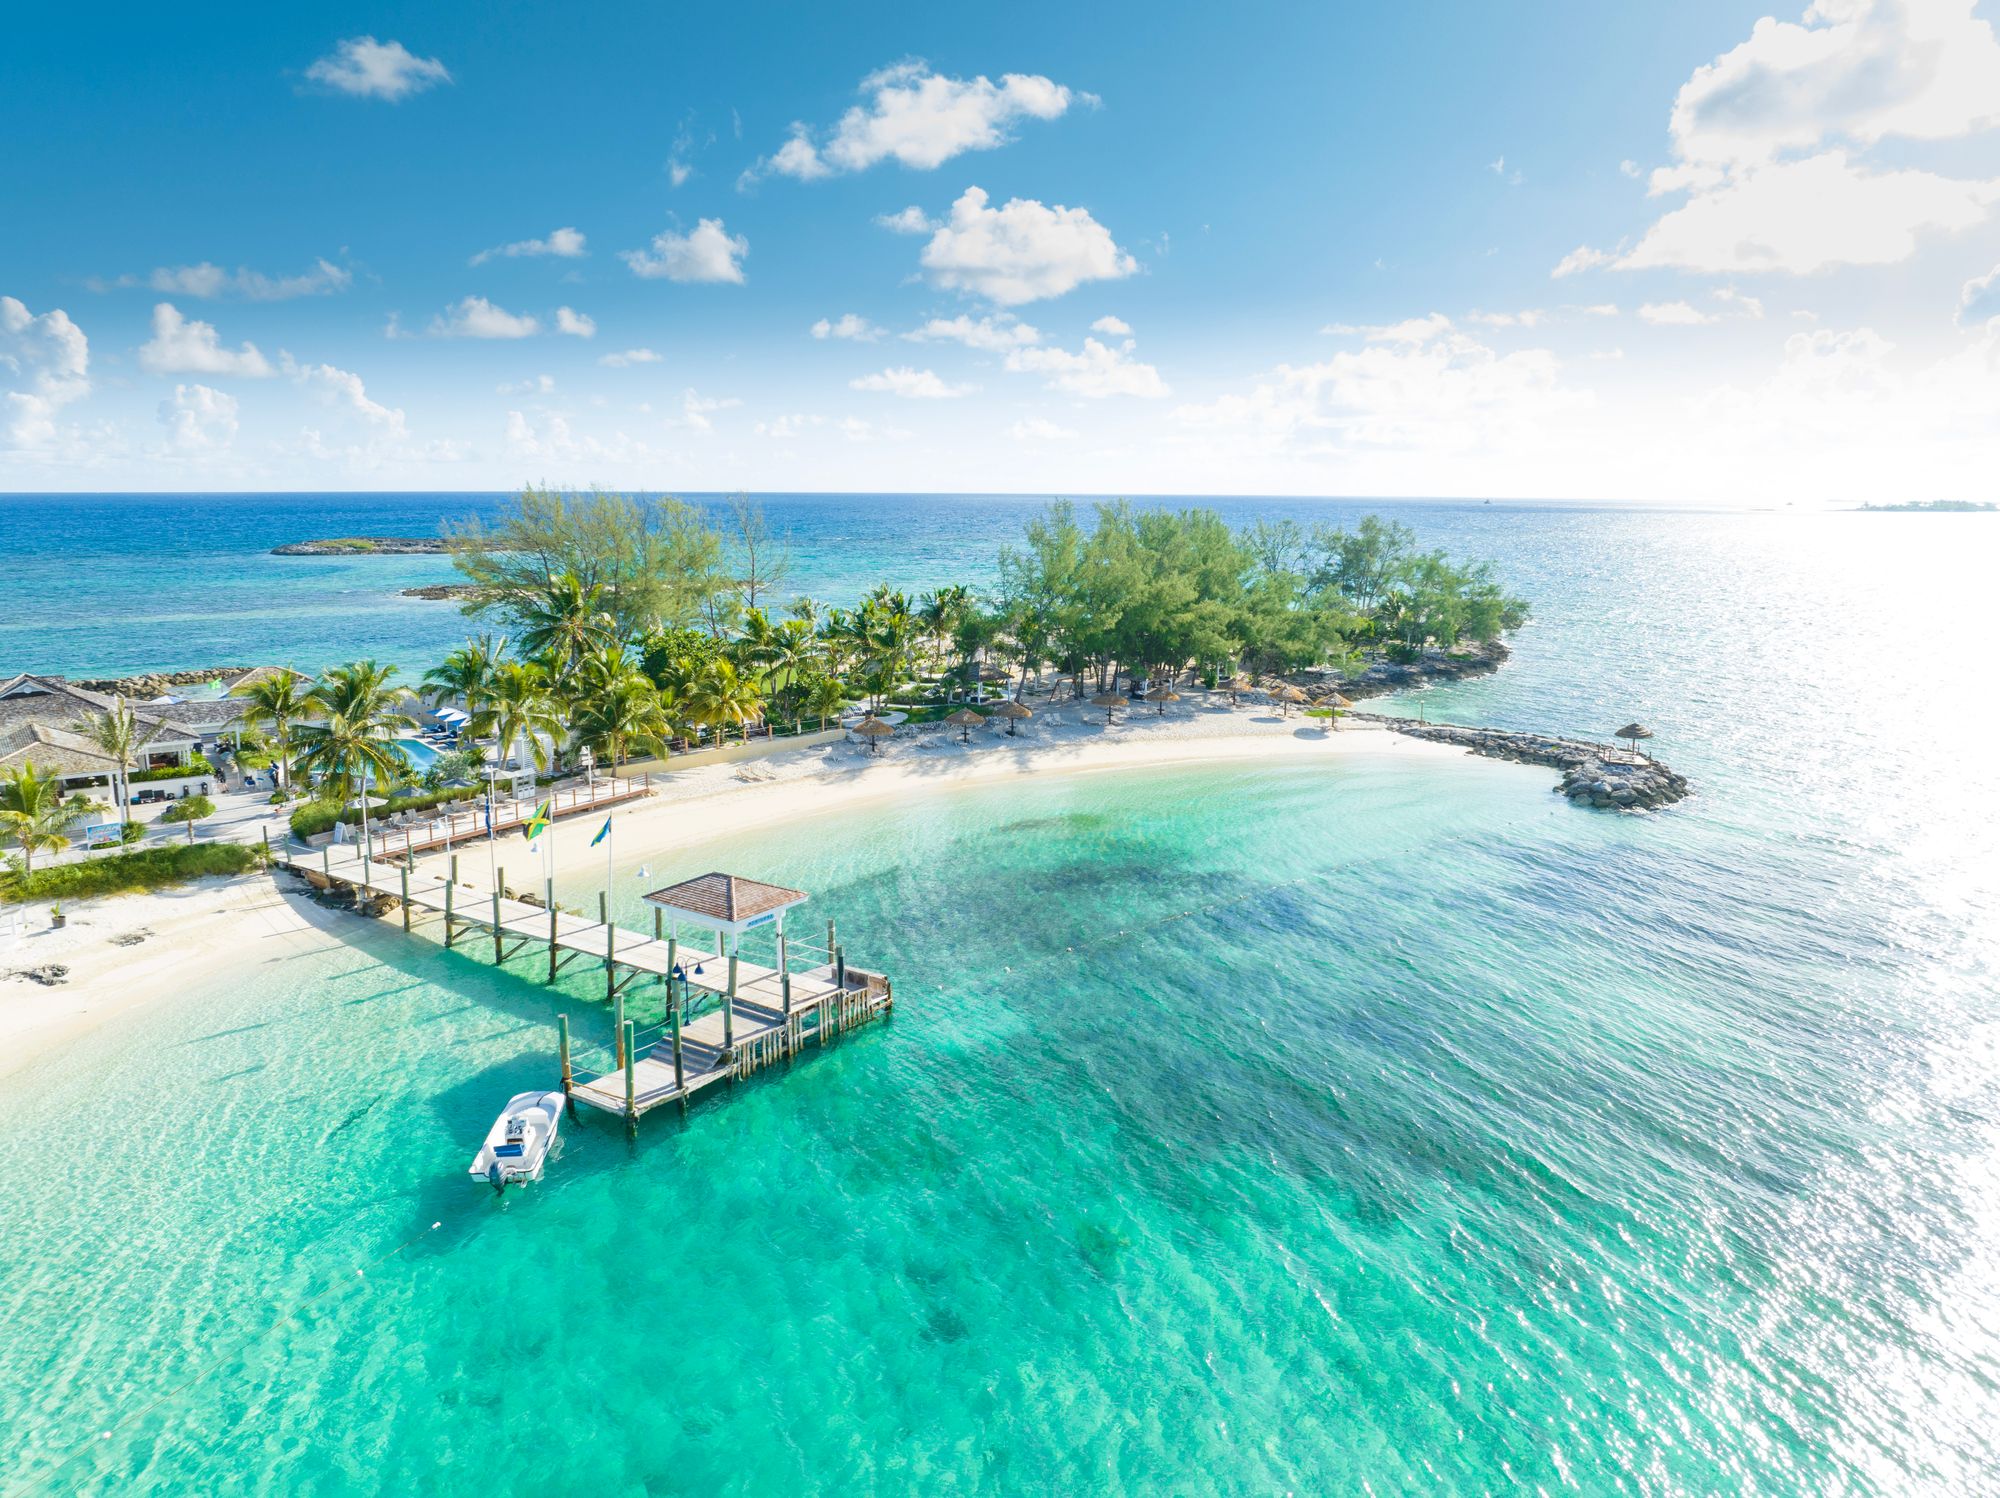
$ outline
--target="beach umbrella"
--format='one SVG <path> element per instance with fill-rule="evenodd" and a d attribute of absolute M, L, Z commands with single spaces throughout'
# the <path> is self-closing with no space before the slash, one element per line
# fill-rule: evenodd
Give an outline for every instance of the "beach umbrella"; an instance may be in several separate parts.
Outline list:
<path fill-rule="evenodd" d="M 1232 704 L 1238 704 L 1241 692 L 1253 690 L 1255 685 L 1254 681 L 1249 675 L 1239 673 L 1227 682 L 1227 688 L 1232 698 Z"/>
<path fill-rule="evenodd" d="M 1165 703 L 1182 700 L 1181 695 L 1170 688 L 1157 692 L 1149 692 L 1146 700 L 1159 703 L 1159 715 L 1164 716 Z"/>
<path fill-rule="evenodd" d="M 870 741 L 871 752 L 879 752 L 879 741 L 894 734 L 893 726 L 871 715 L 856 724 L 852 731 L 865 737 Z"/>
<path fill-rule="evenodd" d="M 982 725 L 985 721 L 984 717 L 970 709 L 962 708 L 944 718 L 945 723 L 961 727 L 961 743 L 969 742 L 970 727 Z"/>
<path fill-rule="evenodd" d="M 1274 690 L 1270 695 L 1281 704 L 1281 713 L 1288 715 L 1290 706 L 1306 700 L 1305 693 L 1295 686 L 1288 684 L 1283 684 Z"/>
<path fill-rule="evenodd" d="M 1128 705 L 1128 699 L 1115 693 L 1104 693 L 1092 698 L 1090 703 L 1105 710 L 1107 714 L 1107 725 L 1114 721 L 1115 713 L 1117 709 Z"/>
<path fill-rule="evenodd" d="M 1005 699 L 992 709 L 993 715 L 1009 719 L 1008 736 L 1016 735 L 1018 721 L 1033 717 L 1033 711 L 1015 700 Z"/>
<path fill-rule="evenodd" d="M 1636 722 L 1631 722 L 1616 731 L 1615 737 L 1628 740 L 1633 753 L 1637 753 L 1637 742 L 1642 739 L 1651 739 L 1654 735 L 1651 729 Z"/>

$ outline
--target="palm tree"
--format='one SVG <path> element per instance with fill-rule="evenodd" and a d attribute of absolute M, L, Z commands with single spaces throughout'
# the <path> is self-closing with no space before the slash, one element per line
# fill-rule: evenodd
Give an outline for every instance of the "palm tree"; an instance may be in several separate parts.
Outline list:
<path fill-rule="evenodd" d="M 0 826 L 18 842 L 23 855 L 22 873 L 32 873 L 33 856 L 37 851 L 58 852 L 68 846 L 67 826 L 94 808 L 95 804 L 80 795 L 65 801 L 60 797 L 59 776 L 38 772 L 32 763 L 8 767 L 6 784 L 0 786 Z"/>
<path fill-rule="evenodd" d="M 483 633 L 468 640 L 465 645 L 451 652 L 422 678 L 419 692 L 436 708 L 455 702 L 462 703 L 467 713 L 476 713 L 483 703 L 495 671 L 505 659 L 507 642 L 505 638 Z"/>
<path fill-rule="evenodd" d="M 476 737 L 492 737 L 501 758 L 510 757 L 523 740 L 535 769 L 546 772 L 549 762 L 548 744 L 563 733 L 563 723 L 543 668 L 535 662 L 505 661 L 494 672 L 483 706 L 474 715 L 468 730 Z"/>
<path fill-rule="evenodd" d="M 829 674 L 814 678 L 803 706 L 818 717 L 823 732 L 829 718 L 839 713 L 849 700 L 849 693 L 844 683 Z"/>
<path fill-rule="evenodd" d="M 75 729 L 115 761 L 116 769 L 113 779 L 113 798 L 121 821 L 128 819 L 130 798 L 129 771 L 135 760 L 143 735 L 136 716 L 121 694 L 106 710 L 86 714 Z"/>
<path fill-rule="evenodd" d="M 669 731 L 658 691 L 642 673 L 633 668 L 619 678 L 596 685 L 578 720 L 578 732 L 583 741 L 601 750 L 606 757 L 601 761 L 614 776 L 629 744 L 634 742 L 658 745 Z"/>
<path fill-rule="evenodd" d="M 736 725 L 743 740 L 747 743 L 747 724 L 760 716 L 762 696 L 755 683 L 741 676 L 732 662 L 725 658 L 718 658 L 707 667 L 690 689 L 688 706 L 697 721 L 715 729 L 719 741 L 723 740 L 730 725 Z"/>
<path fill-rule="evenodd" d="M 370 782 L 384 789 L 407 774 L 410 761 L 395 740 L 416 724 L 399 706 L 400 692 L 390 684 L 398 668 L 368 660 L 329 669 L 307 694 L 307 701 L 320 720 L 301 725 L 299 765 L 316 777 L 330 782 L 344 801 L 359 794 L 364 849 L 369 843 L 367 789 Z"/>
<path fill-rule="evenodd" d="M 303 676 L 286 668 L 254 680 L 242 693 L 247 702 L 243 721 L 252 726 L 270 725 L 278 756 L 278 783 L 281 789 L 289 789 L 293 727 L 311 714 L 312 701 Z"/>
<path fill-rule="evenodd" d="M 811 630 L 817 631 L 827 613 L 827 607 L 823 602 L 806 595 L 800 595 L 787 605 L 786 613 L 790 619 L 803 623 Z"/>
<path fill-rule="evenodd" d="M 541 590 L 521 600 L 515 608 L 523 626 L 519 648 L 525 656 L 547 658 L 559 669 L 598 648 L 613 643 L 616 631 L 612 616 L 603 606 L 603 587 L 584 583 L 571 571 L 550 579 Z"/>
<path fill-rule="evenodd" d="M 924 595 L 920 601 L 919 615 L 929 639 L 934 667 L 941 670 L 944 664 L 946 650 L 955 644 L 961 626 L 972 609 L 972 599 L 969 589 L 960 585 L 952 585 Z"/>

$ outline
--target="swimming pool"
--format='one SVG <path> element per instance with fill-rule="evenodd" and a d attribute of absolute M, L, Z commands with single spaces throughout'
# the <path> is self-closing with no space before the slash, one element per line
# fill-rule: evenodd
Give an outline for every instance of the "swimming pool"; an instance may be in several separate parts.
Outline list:
<path fill-rule="evenodd" d="M 420 774 L 437 758 L 438 750 L 426 741 L 411 736 L 397 739 L 397 746 L 408 760 L 413 770 Z"/>

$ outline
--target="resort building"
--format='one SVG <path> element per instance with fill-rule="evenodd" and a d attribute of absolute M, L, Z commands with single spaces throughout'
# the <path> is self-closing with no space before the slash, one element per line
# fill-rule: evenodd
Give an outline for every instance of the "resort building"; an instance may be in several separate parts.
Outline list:
<path fill-rule="evenodd" d="M 0 770 L 31 763 L 41 772 L 59 775 L 62 793 L 108 786 L 118 767 L 113 759 L 79 730 L 86 717 L 109 710 L 116 698 L 75 684 L 60 676 L 21 673 L 0 680 Z M 224 695 L 186 697 L 171 695 L 148 701 L 129 701 L 141 737 L 129 772 L 136 794 L 144 795 L 148 787 L 167 797 L 195 787 L 211 772 L 203 757 L 204 748 L 240 733 L 246 701 L 228 695 L 235 683 L 224 682 Z M 236 681 L 248 681 L 258 673 L 248 673 Z"/>

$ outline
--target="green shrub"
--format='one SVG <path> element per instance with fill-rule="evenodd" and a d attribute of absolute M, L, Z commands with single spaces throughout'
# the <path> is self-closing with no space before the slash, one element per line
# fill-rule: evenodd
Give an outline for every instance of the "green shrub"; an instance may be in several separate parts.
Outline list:
<path fill-rule="evenodd" d="M 184 765 L 141 770 L 134 770 L 128 777 L 132 784 L 194 776 L 213 776 L 215 772 L 212 764 L 203 756 L 195 755 Z"/>
<path fill-rule="evenodd" d="M 164 888 L 199 877 L 237 875 L 247 872 L 261 863 L 261 849 L 250 845 L 230 843 L 173 843 L 92 860 L 40 869 L 26 876 L 16 872 L 0 880 L 0 899 L 17 903 L 38 900 L 68 900 Z"/>
<path fill-rule="evenodd" d="M 200 820 L 214 815 L 216 809 L 214 803 L 206 796 L 197 795 L 183 798 L 173 803 L 159 819 L 162 823 L 183 823 Z"/>

